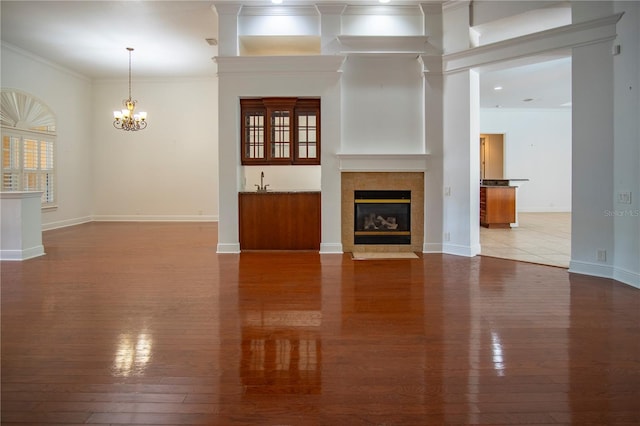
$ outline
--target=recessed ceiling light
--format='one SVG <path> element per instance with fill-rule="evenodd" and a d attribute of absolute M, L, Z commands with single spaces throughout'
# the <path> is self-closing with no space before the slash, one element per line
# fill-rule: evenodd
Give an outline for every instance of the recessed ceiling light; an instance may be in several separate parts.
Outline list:
<path fill-rule="evenodd" d="M 499 85 L 498 85 L 494 87 L 494 90 L 498 91 L 503 89 L 503 87 Z"/>
<path fill-rule="evenodd" d="M 385 4 L 390 2 L 390 0 L 379 0 L 379 3 Z"/>
<path fill-rule="evenodd" d="M 522 100 L 524 101 L 522 102 L 530 102 L 534 100 L 533 98 L 527 98 Z"/>
<path fill-rule="evenodd" d="M 272 4 L 282 4 L 283 0 L 271 0 Z"/>
<path fill-rule="evenodd" d="M 216 46 L 218 43 L 217 39 L 215 38 L 206 38 L 205 40 L 208 44 L 212 46 Z"/>
<path fill-rule="evenodd" d="M 572 106 L 572 102 L 570 101 L 565 103 L 564 103 L 559 106 L 563 107 L 568 107 Z"/>

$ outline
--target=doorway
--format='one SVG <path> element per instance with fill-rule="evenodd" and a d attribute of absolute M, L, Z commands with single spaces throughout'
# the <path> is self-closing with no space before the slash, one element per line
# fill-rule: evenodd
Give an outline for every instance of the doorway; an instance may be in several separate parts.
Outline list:
<path fill-rule="evenodd" d="M 487 179 L 504 179 L 504 134 L 480 134 L 480 177 L 481 181 Z"/>

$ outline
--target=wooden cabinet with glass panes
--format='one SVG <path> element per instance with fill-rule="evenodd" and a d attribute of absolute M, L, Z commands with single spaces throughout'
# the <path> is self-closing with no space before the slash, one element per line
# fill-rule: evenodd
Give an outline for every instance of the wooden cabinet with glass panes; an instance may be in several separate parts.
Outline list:
<path fill-rule="evenodd" d="M 252 98 L 250 99 L 241 99 L 241 157 L 243 165 L 320 165 L 320 99 L 300 98 Z"/>

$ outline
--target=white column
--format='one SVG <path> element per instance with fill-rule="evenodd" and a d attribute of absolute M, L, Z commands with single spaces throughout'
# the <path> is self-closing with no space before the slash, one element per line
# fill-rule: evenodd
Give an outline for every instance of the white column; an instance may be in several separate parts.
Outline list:
<path fill-rule="evenodd" d="M 572 57 L 572 227 L 570 271 L 605 277 L 612 277 L 612 262 L 614 258 L 614 239 L 613 218 L 606 215 L 607 211 L 613 211 L 613 155 L 614 151 L 613 102 L 613 57 L 611 52 L 612 41 L 604 42 L 573 48 Z M 598 1 L 588 6 L 585 1 L 571 6 L 576 9 L 573 14 L 574 20 L 589 19 L 613 12 L 609 10 L 602 10 L 603 4 Z"/>
<path fill-rule="evenodd" d="M 238 15 L 242 8 L 242 4 L 219 3 L 215 3 L 213 7 L 218 15 L 218 50 L 219 56 L 237 56 L 239 52 L 238 49 Z"/>
<path fill-rule="evenodd" d="M 479 75 L 470 69 L 443 76 L 443 137 L 442 160 L 444 200 L 443 201 L 443 252 L 466 256 L 474 256 L 480 253 L 479 206 Z M 469 31 L 470 1 L 448 2 L 443 9 L 443 49 L 447 53 L 465 50 L 470 47 Z"/>
<path fill-rule="evenodd" d="M 321 16 L 321 54 L 326 55 L 331 55 L 339 53 L 340 45 L 337 36 L 341 34 L 341 16 L 346 7 L 346 4 L 323 4 L 321 5 L 316 5 L 316 7 Z"/>
<path fill-rule="evenodd" d="M 31 191 L 27 192 L 0 192 L 1 208 L 0 248 L 0 260 L 25 260 L 45 254 L 42 242 L 41 207 L 42 192 Z"/>

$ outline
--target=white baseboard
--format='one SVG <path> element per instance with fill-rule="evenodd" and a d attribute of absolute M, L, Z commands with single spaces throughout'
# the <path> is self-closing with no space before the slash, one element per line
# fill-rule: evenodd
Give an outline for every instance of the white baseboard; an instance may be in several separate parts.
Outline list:
<path fill-rule="evenodd" d="M 571 207 L 564 207 L 560 206 L 556 207 L 537 207 L 533 206 L 535 207 L 530 207 L 519 209 L 517 213 L 571 213 Z"/>
<path fill-rule="evenodd" d="M 91 222 L 92 220 L 91 216 L 82 217 L 53 222 L 45 223 L 42 224 L 42 230 L 44 231 L 73 226 L 85 223 Z"/>
<path fill-rule="evenodd" d="M 570 261 L 570 266 L 567 272 L 612 279 L 627 285 L 640 289 L 640 274 L 636 272 L 631 271 L 621 268 L 617 268 L 610 265 L 603 265 L 591 262 L 577 261 Z"/>
<path fill-rule="evenodd" d="M 442 253 L 455 255 L 467 257 L 473 257 L 480 253 L 480 246 L 475 247 L 469 246 L 465 246 L 453 244 L 442 244 Z"/>
<path fill-rule="evenodd" d="M 620 268 L 614 268 L 613 273 L 613 277 L 615 280 L 639 289 L 640 289 L 640 273 L 635 272 Z"/>
<path fill-rule="evenodd" d="M 93 215 L 92 220 L 97 222 L 108 221 L 113 221 L 118 222 L 122 221 L 131 222 L 208 222 L 214 222 L 218 221 L 218 216 L 214 215 Z"/>
<path fill-rule="evenodd" d="M 40 245 L 29 248 L 20 250 L 0 250 L 0 260 L 5 261 L 20 261 L 29 259 L 41 256 L 46 254 L 43 245 Z"/>
<path fill-rule="evenodd" d="M 238 243 L 218 243 L 216 253 L 219 254 L 236 254 L 240 253 L 240 244 Z"/>
<path fill-rule="evenodd" d="M 423 246 L 423 253 L 443 253 L 443 247 L 442 243 L 424 243 Z"/>
<path fill-rule="evenodd" d="M 613 279 L 613 268 L 611 265 L 601 264 L 590 262 L 571 260 L 569 266 L 568 272 L 600 277 Z"/>
<path fill-rule="evenodd" d="M 321 243 L 320 246 L 320 254 L 342 254 L 343 252 L 343 248 L 341 243 Z"/>

